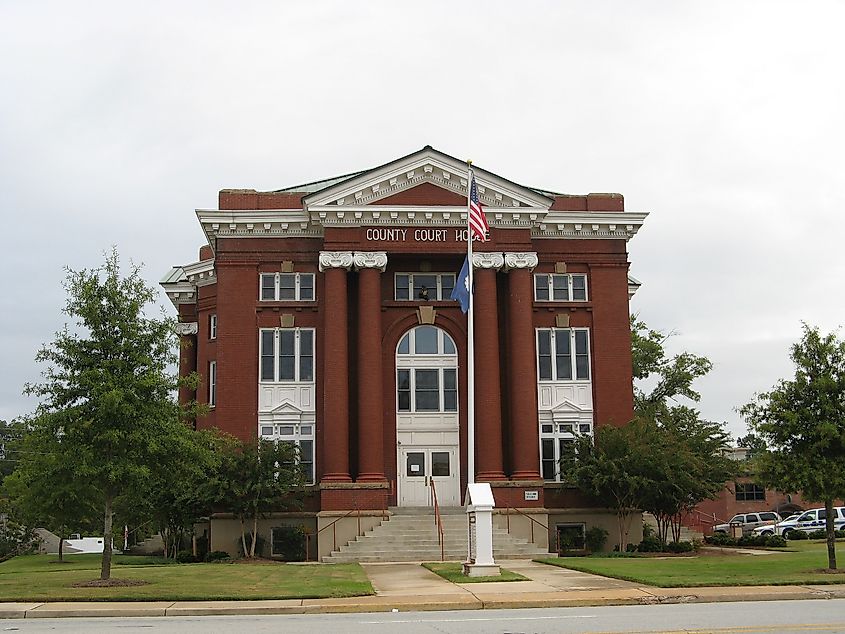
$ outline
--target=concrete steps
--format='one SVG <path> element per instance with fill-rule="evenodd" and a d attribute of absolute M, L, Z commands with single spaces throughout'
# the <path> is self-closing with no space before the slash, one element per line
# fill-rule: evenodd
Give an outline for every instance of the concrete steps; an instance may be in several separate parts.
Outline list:
<path fill-rule="evenodd" d="M 392 508 L 389 519 L 327 556 L 323 556 L 323 561 L 332 563 L 369 562 L 440 561 L 441 552 L 432 508 Z M 444 537 L 444 560 L 463 561 L 467 559 L 467 518 L 463 507 L 441 509 Z M 494 559 L 529 558 L 548 555 L 546 551 L 535 545 L 509 535 L 505 529 L 493 527 Z"/>

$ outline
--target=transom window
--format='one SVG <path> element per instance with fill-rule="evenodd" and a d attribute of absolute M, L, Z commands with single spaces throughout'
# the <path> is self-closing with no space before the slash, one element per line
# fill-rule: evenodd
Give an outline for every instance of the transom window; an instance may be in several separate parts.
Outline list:
<path fill-rule="evenodd" d="M 456 355 L 456 348 L 453 340 L 446 332 L 436 327 L 427 325 L 417 327 L 410 331 L 401 339 L 397 349 L 397 355 Z"/>
<path fill-rule="evenodd" d="M 293 423 L 288 424 L 284 423 L 278 424 L 260 423 L 260 438 L 281 442 L 285 442 L 295 445 L 298 450 L 299 461 L 307 484 L 314 484 L 314 423 L 305 424 Z"/>
<path fill-rule="evenodd" d="M 261 273 L 260 278 L 260 301 L 314 301 L 314 273 Z"/>
<path fill-rule="evenodd" d="M 537 329 L 538 378 L 542 381 L 590 380 L 589 337 L 587 329 Z"/>
<path fill-rule="evenodd" d="M 587 301 L 587 276 L 583 274 L 534 274 L 535 301 Z"/>
<path fill-rule="evenodd" d="M 412 301 L 449 300 L 455 284 L 455 273 L 397 273 L 395 277 L 395 299 L 399 301 Z"/>
<path fill-rule="evenodd" d="M 314 330 L 302 328 L 260 329 L 260 381 L 265 382 L 312 382 L 314 374 Z"/>

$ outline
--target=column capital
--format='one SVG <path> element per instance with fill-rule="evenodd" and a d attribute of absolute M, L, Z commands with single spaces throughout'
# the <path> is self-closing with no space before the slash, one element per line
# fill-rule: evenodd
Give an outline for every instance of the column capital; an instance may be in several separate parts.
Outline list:
<path fill-rule="evenodd" d="M 502 252 L 481 252 L 472 254 L 473 263 L 473 267 L 477 269 L 501 269 L 504 264 L 504 256 Z"/>
<path fill-rule="evenodd" d="M 322 272 L 327 269 L 332 268 L 342 268 L 348 270 L 353 266 L 353 253 L 349 251 L 334 252 L 330 251 L 321 251 L 319 255 L 319 270 Z"/>
<path fill-rule="evenodd" d="M 196 335 L 198 332 L 198 322 L 180 322 L 175 325 L 175 330 L 176 334 L 181 335 Z"/>
<path fill-rule="evenodd" d="M 371 268 L 379 269 L 381 272 L 385 271 L 388 259 L 386 252 L 355 252 L 353 255 L 354 266 L 356 270 Z"/>
<path fill-rule="evenodd" d="M 505 270 L 526 268 L 530 271 L 534 269 L 538 263 L 538 257 L 536 252 L 506 252 L 504 255 Z"/>

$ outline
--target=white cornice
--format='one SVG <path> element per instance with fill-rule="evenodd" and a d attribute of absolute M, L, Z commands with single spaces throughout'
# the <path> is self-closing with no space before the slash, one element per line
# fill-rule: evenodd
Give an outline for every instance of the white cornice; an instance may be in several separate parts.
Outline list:
<path fill-rule="evenodd" d="M 356 206 L 350 207 L 324 206 L 313 207 L 310 211 L 312 223 L 324 226 L 397 226 L 401 225 L 422 226 L 466 226 L 466 206 L 402 206 L 398 207 Z M 485 213 L 491 226 L 501 228 L 526 228 L 542 220 L 546 213 L 546 209 L 533 207 L 523 207 L 516 209 L 486 208 Z"/>
<path fill-rule="evenodd" d="M 197 286 L 205 286 L 216 283 L 215 259 L 210 259 L 183 266 L 187 280 Z"/>
<path fill-rule="evenodd" d="M 548 213 L 543 221 L 532 227 L 532 238 L 597 239 L 623 239 L 628 240 L 634 236 L 642 225 L 649 213 L 641 212 L 576 212 L 554 211 Z"/>
<path fill-rule="evenodd" d="M 307 213 L 301 209 L 249 210 L 216 210 L 196 209 L 196 215 L 210 243 L 217 237 L 322 237 L 322 227 L 312 224 Z"/>

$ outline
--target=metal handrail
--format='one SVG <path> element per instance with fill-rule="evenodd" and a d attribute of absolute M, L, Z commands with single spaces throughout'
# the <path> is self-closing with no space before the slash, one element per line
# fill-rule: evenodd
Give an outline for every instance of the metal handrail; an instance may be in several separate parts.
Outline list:
<path fill-rule="evenodd" d="M 435 482 L 433 477 L 429 476 L 429 485 L 431 489 L 433 501 L 435 521 L 435 525 L 437 526 L 439 543 L 441 552 L 441 561 L 445 561 L 445 551 L 444 544 L 445 540 L 441 514 L 436 492 Z"/>
<path fill-rule="evenodd" d="M 312 537 L 317 538 L 320 533 L 332 527 L 333 537 L 333 551 L 337 550 L 337 543 L 336 526 L 338 522 L 348 517 L 354 513 L 357 519 L 357 525 L 356 536 L 362 536 L 361 525 L 361 512 L 356 499 L 355 507 L 343 515 L 337 518 L 325 526 L 321 528 L 312 535 L 309 533 L 305 533 L 306 541 L 306 561 L 310 561 L 310 541 Z M 386 517 L 386 509 L 383 504 L 382 513 L 382 522 Z"/>
<path fill-rule="evenodd" d="M 530 520 L 532 524 L 529 524 L 531 533 L 531 542 L 534 543 L 534 524 L 537 524 L 545 530 L 548 535 L 549 527 L 538 520 L 523 512 L 518 509 L 505 505 L 506 512 L 506 522 L 507 532 L 510 533 L 510 511 L 514 511 Z"/>

